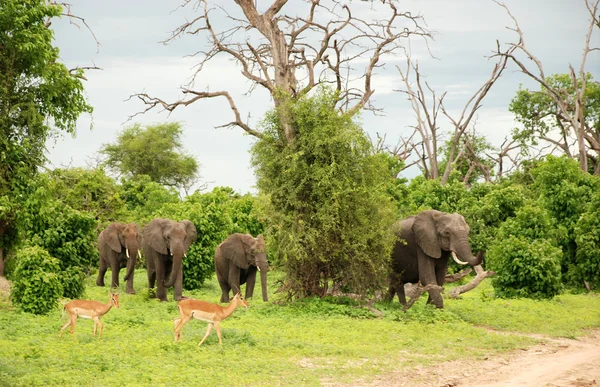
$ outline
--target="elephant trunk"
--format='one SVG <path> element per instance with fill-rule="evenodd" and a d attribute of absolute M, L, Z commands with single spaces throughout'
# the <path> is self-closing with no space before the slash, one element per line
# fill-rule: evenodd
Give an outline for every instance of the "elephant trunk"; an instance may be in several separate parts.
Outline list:
<path fill-rule="evenodd" d="M 266 302 L 268 301 L 267 288 L 267 276 L 268 266 L 264 266 L 260 267 L 261 285 L 262 291 L 263 301 Z"/>
<path fill-rule="evenodd" d="M 135 269 L 137 256 L 139 255 L 139 246 L 136 241 L 134 237 L 130 238 L 127 238 L 125 249 L 127 258 L 127 271 L 123 281 L 127 281 L 133 273 Z"/>
<path fill-rule="evenodd" d="M 127 262 L 127 271 L 123 281 L 127 281 L 133 273 L 135 269 L 137 256 L 138 255 L 138 251 L 132 252 L 133 256 L 132 254 L 129 258 Z"/>
<path fill-rule="evenodd" d="M 168 288 L 173 286 L 181 273 L 182 269 L 183 247 L 179 248 L 175 248 L 173 252 L 172 250 L 173 256 L 173 260 L 172 269 L 169 281 L 164 284 L 165 287 Z"/>
<path fill-rule="evenodd" d="M 481 252 L 475 257 L 472 253 L 469 244 L 466 242 L 457 245 L 453 252 L 455 252 L 459 260 L 471 266 L 476 266 L 482 263 L 483 257 L 483 252 Z"/>

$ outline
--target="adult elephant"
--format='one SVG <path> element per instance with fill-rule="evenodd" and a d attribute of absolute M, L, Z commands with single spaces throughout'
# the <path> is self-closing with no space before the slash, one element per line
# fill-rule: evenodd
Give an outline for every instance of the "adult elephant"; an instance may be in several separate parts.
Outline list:
<path fill-rule="evenodd" d="M 389 282 L 388 298 L 392 300 L 397 293 L 401 304 L 406 305 L 406 300 L 404 288 L 404 283 L 415 283 L 419 282 L 424 286 L 431 284 L 443 286 L 447 271 L 448 261 L 451 254 L 459 264 L 479 265 L 483 259 L 484 251 L 479 252 L 477 257 L 473 256 L 468 240 L 469 236 L 469 228 L 463 216 L 456 213 L 450 214 L 434 210 L 428 210 L 402 220 L 396 225 L 400 228 L 395 232 L 399 238 L 393 249 Z M 439 290 L 429 290 L 428 302 L 439 308 L 443 308 L 443 300 Z"/>
<path fill-rule="evenodd" d="M 112 272 L 111 287 L 119 287 L 119 273 L 121 268 L 127 268 L 126 274 L 123 281 L 127 281 L 126 292 L 130 294 L 136 294 L 133 287 L 134 273 L 136 259 L 140 254 L 140 250 L 142 242 L 142 237 L 140 229 L 136 223 L 123 224 L 125 223 L 114 222 L 107 226 L 98 236 L 98 248 L 100 253 L 98 278 L 96 282 L 98 286 L 105 286 L 104 279 L 107 268 L 110 267 Z"/>
<path fill-rule="evenodd" d="M 181 300 L 183 275 L 182 268 L 182 260 L 191 245 L 197 238 L 197 230 L 191 221 L 185 220 L 178 222 L 170 219 L 156 218 L 151 221 L 143 228 L 143 249 L 146 260 L 149 288 L 157 287 L 156 297 L 163 301 L 167 301 L 166 289 L 174 286 L 174 300 Z"/>
<path fill-rule="evenodd" d="M 263 236 L 259 235 L 255 238 L 249 234 L 235 233 L 226 238 L 216 249 L 215 258 L 215 267 L 218 281 L 222 291 L 221 303 L 230 302 L 229 291 L 233 289 L 233 294 L 240 292 L 240 285 L 246 283 L 246 298 L 252 297 L 256 280 L 256 276 L 257 270 L 260 271 L 263 301 L 268 301 L 267 288 L 267 274 L 268 268 L 266 248 Z"/>

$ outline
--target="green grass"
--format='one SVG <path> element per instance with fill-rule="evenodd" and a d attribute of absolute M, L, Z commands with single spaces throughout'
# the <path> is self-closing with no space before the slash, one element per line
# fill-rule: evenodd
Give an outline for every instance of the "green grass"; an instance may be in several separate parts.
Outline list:
<path fill-rule="evenodd" d="M 92 337 L 93 322 L 79 319 L 75 335 L 66 334 L 58 340 L 59 329 L 66 321 L 59 309 L 46 316 L 36 316 L 16 311 L 0 296 L 0 386 L 64 386 L 81 385 L 110 386 L 251 385 L 318 385 L 325 381 L 373 380 L 377 375 L 399 369 L 458 359 L 480 359 L 502 352 L 529 346 L 542 340 L 519 334 L 523 333 L 553 336 L 579 337 L 588 329 L 600 326 L 600 298 L 596 295 L 562 295 L 551 301 L 492 299 L 493 290 L 488 281 L 459 300 L 445 299 L 445 310 L 439 311 L 425 304 L 425 295 L 405 314 L 398 303 L 376 303 L 375 307 L 384 312 L 384 318 L 377 318 L 348 299 L 312 299 L 285 305 L 262 302 L 259 287 L 247 310 L 240 309 L 222 323 L 224 345 L 220 346 L 214 331 L 201 348 L 197 346 L 206 331 L 207 324 L 195 319 L 185 326 L 181 343 L 173 342 L 173 319 L 178 315 L 175 302 L 160 303 L 155 299 L 148 299 L 144 270 L 137 270 L 135 278 L 136 295 L 126 295 L 121 285 L 120 309 L 114 309 L 102 318 L 105 327 L 102 339 Z M 187 296 L 218 303 L 221 291 L 214 279 L 200 290 L 183 292 Z M 95 287 L 95 278 L 88 278 L 86 285 L 86 298 L 107 301 L 106 289 Z M 272 286 L 270 300 L 277 299 Z M 271 272 L 270 283 L 277 274 Z"/>

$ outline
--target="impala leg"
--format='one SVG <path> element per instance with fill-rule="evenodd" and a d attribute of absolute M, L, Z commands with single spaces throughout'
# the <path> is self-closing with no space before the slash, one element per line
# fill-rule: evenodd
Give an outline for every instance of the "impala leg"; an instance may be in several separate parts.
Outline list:
<path fill-rule="evenodd" d="M 61 328 L 61 331 L 59 335 L 59 338 L 61 338 L 65 329 L 70 325 L 71 325 L 72 322 L 70 318 L 69 319 L 65 325 Z"/>
<path fill-rule="evenodd" d="M 181 318 L 175 319 L 174 324 L 175 322 L 174 334 L 175 332 L 175 341 L 179 341 L 181 337 L 181 331 L 184 325 L 190 320 L 191 316 L 182 316 Z"/>
<path fill-rule="evenodd" d="M 222 337 L 220 327 L 220 322 L 216 321 L 218 322 L 215 322 L 215 328 L 217 332 L 218 337 L 220 345 L 222 345 Z"/>
<path fill-rule="evenodd" d="M 206 333 L 204 337 L 199 344 L 199 346 L 201 346 L 205 340 L 206 340 L 210 333 L 213 326 L 213 323 L 209 323 Z"/>
<path fill-rule="evenodd" d="M 70 316 L 70 324 L 71 322 L 70 334 L 74 334 L 75 330 L 76 320 L 77 320 L 77 316 Z"/>

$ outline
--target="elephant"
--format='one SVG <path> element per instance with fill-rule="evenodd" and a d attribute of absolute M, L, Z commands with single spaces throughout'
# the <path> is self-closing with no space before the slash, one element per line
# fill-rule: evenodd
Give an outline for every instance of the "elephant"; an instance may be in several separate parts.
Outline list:
<path fill-rule="evenodd" d="M 136 223 L 123 224 L 125 223 L 114 222 L 107 226 L 98 236 L 98 248 L 100 253 L 98 277 L 96 283 L 99 286 L 105 286 L 104 279 L 107 268 L 110 267 L 112 272 L 112 278 L 111 287 L 119 287 L 119 275 L 120 269 L 126 267 L 127 271 L 123 281 L 127 281 L 126 289 L 126 293 L 131 294 L 136 294 L 133 287 L 134 273 L 137 257 L 141 255 L 140 250 L 142 242 L 142 233 Z"/>
<path fill-rule="evenodd" d="M 472 253 L 469 243 L 469 228 L 463 216 L 456 213 L 450 214 L 434 210 L 427 210 L 397 222 L 395 231 L 398 238 L 393 249 L 389 279 L 388 299 L 392 301 L 396 293 L 401 304 L 406 305 L 406 300 L 404 284 L 420 282 L 423 286 L 430 284 L 443 286 L 447 272 L 448 261 L 451 254 L 457 263 L 475 266 L 481 264 L 484 256 L 484 251 L 480 251 L 476 258 Z M 438 308 L 443 308 L 443 300 L 439 290 L 433 289 L 429 291 L 428 303 L 434 304 Z"/>
<path fill-rule="evenodd" d="M 146 260 L 149 288 L 154 288 L 155 282 L 157 288 L 156 297 L 163 301 L 167 301 L 166 289 L 174 286 L 174 300 L 182 300 L 182 287 L 183 275 L 182 260 L 191 245 L 197 238 L 197 232 L 193 223 L 187 219 L 179 222 L 170 219 L 160 218 L 155 218 L 146 225 L 143 230 L 143 250 Z"/>
<path fill-rule="evenodd" d="M 232 289 L 234 294 L 240 291 L 240 285 L 246 283 L 246 298 L 252 298 L 256 279 L 256 271 L 260 271 L 263 301 L 268 302 L 267 287 L 267 276 L 268 266 L 266 248 L 263 236 L 259 234 L 255 239 L 251 234 L 234 233 L 228 237 L 216 248 L 215 257 L 215 268 L 218 281 L 222 291 L 221 302 L 225 303 L 230 301 L 229 292 Z"/>

